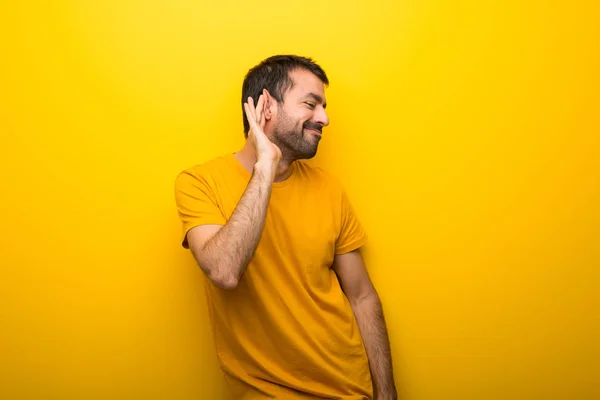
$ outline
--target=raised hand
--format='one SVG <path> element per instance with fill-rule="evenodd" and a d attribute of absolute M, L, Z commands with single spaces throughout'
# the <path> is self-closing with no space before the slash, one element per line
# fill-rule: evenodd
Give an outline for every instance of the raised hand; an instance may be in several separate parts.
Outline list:
<path fill-rule="evenodd" d="M 281 151 L 278 146 L 271 142 L 264 132 L 264 127 L 266 122 L 263 110 L 266 95 L 264 92 L 260 96 L 255 108 L 253 98 L 249 97 L 246 103 L 244 103 L 244 108 L 250 127 L 248 134 L 248 139 L 252 144 L 255 150 L 257 158 L 257 164 L 272 168 L 272 172 L 276 171 L 277 167 L 282 155 Z"/>

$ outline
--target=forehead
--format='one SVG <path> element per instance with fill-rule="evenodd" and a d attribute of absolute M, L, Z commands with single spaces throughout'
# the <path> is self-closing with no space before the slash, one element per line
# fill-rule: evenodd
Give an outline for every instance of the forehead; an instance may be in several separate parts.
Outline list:
<path fill-rule="evenodd" d="M 302 69 L 298 69 L 290 72 L 290 77 L 294 82 L 294 86 L 289 90 L 288 95 L 295 97 L 300 97 L 312 93 L 319 95 L 319 96 L 324 97 L 324 90 L 325 88 L 323 82 L 315 75 L 311 72 Z"/>

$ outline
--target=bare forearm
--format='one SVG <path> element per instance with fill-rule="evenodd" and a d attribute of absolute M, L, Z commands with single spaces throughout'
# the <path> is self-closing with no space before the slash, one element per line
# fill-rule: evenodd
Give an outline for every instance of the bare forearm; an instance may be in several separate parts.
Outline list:
<path fill-rule="evenodd" d="M 252 176 L 244 193 L 227 223 L 207 242 L 202 250 L 202 256 L 210 266 L 208 273 L 209 278 L 215 281 L 221 282 L 224 287 L 234 288 L 243 274 L 255 251 L 263 230 L 272 187 L 272 177 L 268 169 L 255 168 Z"/>
<path fill-rule="evenodd" d="M 356 317 L 368 357 L 375 390 L 379 400 L 397 399 L 397 393 L 394 380 L 389 339 L 384 316 L 380 300 L 375 291 L 373 294 L 358 301 L 352 305 L 353 310 Z"/>

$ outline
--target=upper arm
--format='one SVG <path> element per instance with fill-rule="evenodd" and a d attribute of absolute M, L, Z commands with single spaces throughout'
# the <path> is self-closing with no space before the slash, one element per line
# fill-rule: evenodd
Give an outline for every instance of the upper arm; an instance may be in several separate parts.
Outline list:
<path fill-rule="evenodd" d="M 196 169 L 193 169 L 184 171 L 177 176 L 175 183 L 175 198 L 178 214 L 182 224 L 182 247 L 192 249 L 192 246 L 197 249 L 202 248 L 205 242 L 221 228 L 226 222 L 225 218 L 218 205 L 219 203 L 218 199 L 210 179 L 207 179 L 202 172 Z"/>
<path fill-rule="evenodd" d="M 209 240 L 223 227 L 223 225 L 211 224 L 192 227 L 187 233 L 186 238 L 189 248 L 192 252 L 197 261 L 200 261 L 201 256 L 201 252 L 204 247 Z"/>
<path fill-rule="evenodd" d="M 189 230 L 186 236 L 186 240 L 194 258 L 202 270 L 208 270 L 206 263 L 203 259 L 203 249 L 207 242 L 223 228 L 223 225 L 216 225 L 213 224 L 209 225 L 204 225 L 196 226 Z"/>
<path fill-rule="evenodd" d="M 367 235 L 354 210 L 346 193 L 342 187 L 341 192 L 341 198 L 339 211 L 340 213 L 340 226 L 339 235 L 336 241 L 336 255 L 341 255 L 350 252 L 359 248 L 365 244 L 367 240 Z"/>
<path fill-rule="evenodd" d="M 368 296 L 375 294 L 375 290 L 371 281 L 363 258 L 359 249 L 350 252 L 336 255 L 334 259 L 333 268 L 337 275 L 342 289 L 349 300 L 351 304 L 353 304 Z"/>

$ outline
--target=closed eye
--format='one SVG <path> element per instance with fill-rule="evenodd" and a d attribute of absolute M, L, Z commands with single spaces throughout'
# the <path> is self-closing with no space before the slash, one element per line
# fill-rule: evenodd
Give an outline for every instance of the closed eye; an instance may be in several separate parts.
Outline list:
<path fill-rule="evenodd" d="M 305 103 L 310 109 L 314 109 L 315 108 L 315 104 L 314 103 L 306 102 Z"/>

